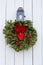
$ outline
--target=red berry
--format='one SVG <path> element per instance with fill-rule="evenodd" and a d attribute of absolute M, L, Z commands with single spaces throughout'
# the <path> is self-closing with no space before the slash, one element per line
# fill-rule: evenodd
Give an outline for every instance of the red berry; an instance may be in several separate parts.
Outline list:
<path fill-rule="evenodd" d="M 29 39 L 33 36 L 30 34 L 28 34 L 26 35 L 27 39 Z"/>
<path fill-rule="evenodd" d="M 18 41 L 16 41 L 16 45 L 20 46 L 20 42 Z"/>
<path fill-rule="evenodd" d="M 29 34 L 30 37 L 32 37 L 32 34 Z"/>

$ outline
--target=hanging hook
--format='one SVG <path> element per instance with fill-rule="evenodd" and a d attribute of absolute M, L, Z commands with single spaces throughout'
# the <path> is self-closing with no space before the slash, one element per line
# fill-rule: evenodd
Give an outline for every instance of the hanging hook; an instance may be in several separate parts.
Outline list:
<path fill-rule="evenodd" d="M 24 11 L 22 7 L 19 7 L 16 14 L 16 20 L 24 20 L 25 15 L 24 17 Z"/>

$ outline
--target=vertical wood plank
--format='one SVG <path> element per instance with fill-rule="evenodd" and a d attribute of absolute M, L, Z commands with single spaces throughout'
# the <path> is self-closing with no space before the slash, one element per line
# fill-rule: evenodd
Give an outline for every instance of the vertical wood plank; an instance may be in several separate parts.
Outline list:
<path fill-rule="evenodd" d="M 7 0 L 7 11 L 6 9 L 7 13 L 7 20 L 15 20 L 16 16 L 16 13 L 15 8 L 16 8 L 15 4 L 15 0 Z"/>
<path fill-rule="evenodd" d="M 34 49 L 33 52 L 34 56 L 33 54 L 34 58 L 33 59 L 34 61 L 34 65 L 42 65 L 41 62 L 42 61 L 41 58 L 41 43 L 42 45 L 41 38 L 41 29 L 42 31 L 41 26 L 41 0 L 33 0 L 33 24 L 37 31 L 38 36 L 37 40 L 38 39 L 36 43 L 36 44 L 33 49 Z"/>
<path fill-rule="evenodd" d="M 25 20 L 32 20 L 32 0 L 24 0 L 24 6 L 25 16 L 26 16 Z M 32 48 L 28 49 L 30 50 L 24 51 L 24 65 L 32 65 Z"/>
<path fill-rule="evenodd" d="M 42 44 L 41 48 L 42 46 L 41 52 L 42 50 L 42 65 L 43 65 L 43 0 L 41 0 L 41 6 L 42 10 L 41 8 L 42 12 L 41 10 L 42 19 L 41 17 L 42 21 L 42 30 L 41 28 L 42 32 Z"/>
<path fill-rule="evenodd" d="M 15 50 L 15 65 L 23 65 L 23 51 L 17 52 Z M 15 0 L 15 4 L 16 8 L 15 6 L 16 13 L 18 11 L 16 10 L 20 7 L 23 7 L 23 0 Z"/>
<path fill-rule="evenodd" d="M 3 33 L 3 30 L 5 22 L 5 0 L 0 0 L 0 65 L 5 65 L 5 41 Z"/>
<path fill-rule="evenodd" d="M 6 19 L 9 20 L 15 20 L 15 11 L 14 0 L 7 0 L 6 7 Z M 14 50 L 13 49 L 8 46 L 10 45 L 6 45 L 6 65 L 14 65 L 15 61 L 14 60 Z"/>

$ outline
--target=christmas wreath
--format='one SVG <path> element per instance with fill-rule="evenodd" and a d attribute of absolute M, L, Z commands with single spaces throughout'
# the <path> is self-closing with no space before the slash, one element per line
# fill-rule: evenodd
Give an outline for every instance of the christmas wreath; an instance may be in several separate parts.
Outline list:
<path fill-rule="evenodd" d="M 14 23 L 11 19 L 10 21 L 7 21 L 5 26 L 3 30 L 3 32 L 5 35 L 5 36 L 7 43 L 8 44 L 14 49 L 17 51 L 18 51 L 22 50 L 27 49 L 33 46 L 37 40 L 37 33 L 35 29 L 34 29 L 31 21 L 30 20 L 22 21 L 16 21 L 15 19 Z"/>

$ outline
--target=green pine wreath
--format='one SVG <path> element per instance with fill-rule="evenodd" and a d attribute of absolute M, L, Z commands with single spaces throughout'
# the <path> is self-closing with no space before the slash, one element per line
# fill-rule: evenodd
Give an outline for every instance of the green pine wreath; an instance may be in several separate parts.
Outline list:
<path fill-rule="evenodd" d="M 31 47 L 36 43 L 37 39 L 37 32 L 33 27 L 32 21 L 28 20 L 24 21 L 18 21 L 14 20 L 16 21 L 9 20 L 11 21 L 7 21 L 5 26 L 3 30 L 3 32 L 5 35 L 5 36 L 7 43 L 8 44 L 14 49 L 17 51 L 29 49 Z"/>

